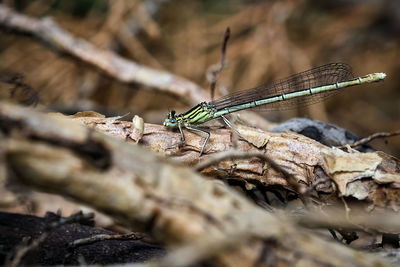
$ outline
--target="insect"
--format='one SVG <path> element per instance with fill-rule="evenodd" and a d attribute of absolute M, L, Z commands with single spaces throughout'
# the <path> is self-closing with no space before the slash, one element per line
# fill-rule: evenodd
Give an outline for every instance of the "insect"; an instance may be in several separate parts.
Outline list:
<path fill-rule="evenodd" d="M 178 128 L 181 135 L 181 141 L 172 146 L 185 144 L 185 137 L 182 128 L 203 133 L 207 135 L 201 150 L 199 157 L 203 154 L 206 145 L 210 137 L 210 133 L 203 129 L 198 128 L 198 126 L 210 120 L 222 118 L 225 123 L 231 128 L 230 122 L 223 116 L 241 110 L 257 108 L 261 110 L 283 110 L 319 102 L 325 98 L 335 94 L 347 87 L 368 83 L 381 81 L 386 77 L 386 73 L 374 73 L 359 77 L 353 78 L 351 67 L 344 63 L 331 63 L 308 70 L 268 84 L 262 85 L 258 87 L 233 93 L 211 102 L 203 102 L 193 107 L 188 111 L 178 115 L 174 110 L 170 110 L 164 122 L 164 126 L 171 128 Z"/>

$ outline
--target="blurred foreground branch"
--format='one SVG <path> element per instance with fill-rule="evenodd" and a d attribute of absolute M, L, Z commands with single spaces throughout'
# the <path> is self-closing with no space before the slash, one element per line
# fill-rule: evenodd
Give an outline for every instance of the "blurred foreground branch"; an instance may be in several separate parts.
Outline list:
<path fill-rule="evenodd" d="M 192 264 L 196 261 L 213 258 L 215 264 L 226 264 L 230 266 L 253 266 L 257 264 L 266 265 L 272 261 L 276 264 L 306 262 L 309 266 L 321 264 L 335 266 L 352 265 L 373 266 L 386 264 L 383 260 L 374 256 L 354 251 L 337 243 L 328 242 L 305 230 L 296 226 L 289 217 L 272 215 L 251 203 L 243 196 L 219 181 L 206 179 L 189 168 L 172 162 L 138 146 L 115 139 L 57 115 L 47 115 L 24 108 L 0 102 L 0 121 L 2 158 L 15 179 L 38 189 L 63 195 L 96 208 L 124 224 L 131 227 L 138 226 L 152 234 L 156 238 L 166 244 L 177 249 L 160 263 L 167 265 L 172 261 L 179 264 Z M 153 149 L 158 141 L 160 150 L 175 134 L 156 125 L 147 125 L 141 143 Z M 217 136 L 229 136 L 229 130 L 212 131 Z M 270 137 L 269 143 L 275 143 L 274 138 L 289 138 L 289 134 L 278 137 Z M 118 127 L 114 126 L 116 133 L 125 126 L 123 122 Z"/>
<path fill-rule="evenodd" d="M 155 70 L 135 63 L 120 56 L 110 51 L 102 50 L 95 47 L 90 43 L 83 39 L 74 36 L 59 26 L 50 18 L 38 19 L 20 14 L 0 4 L 0 26 L 18 32 L 31 35 L 43 41 L 57 51 L 61 53 L 65 53 L 70 55 L 101 70 L 117 80 L 128 83 L 136 83 L 168 93 L 175 95 L 188 104 L 195 104 L 209 98 L 202 88 L 190 81 L 183 78 L 164 71 Z"/>

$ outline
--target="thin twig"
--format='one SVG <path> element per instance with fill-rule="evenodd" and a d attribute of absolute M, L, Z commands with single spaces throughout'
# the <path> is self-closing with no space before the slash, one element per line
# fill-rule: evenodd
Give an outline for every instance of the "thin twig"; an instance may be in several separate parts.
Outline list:
<path fill-rule="evenodd" d="M 362 145 L 364 145 L 370 142 L 374 139 L 389 137 L 400 135 L 400 130 L 398 130 L 394 132 L 381 132 L 375 133 L 365 138 L 363 138 L 357 141 L 350 145 L 350 147 L 354 147 L 352 148 Z M 339 148 L 343 148 L 346 146 L 342 146 Z"/>
<path fill-rule="evenodd" d="M 14 267 L 20 265 L 20 262 L 27 252 L 37 247 L 48 237 L 52 230 L 66 224 L 73 223 L 86 222 L 94 218 L 94 213 L 83 214 L 81 210 L 79 212 L 68 217 L 61 217 L 57 220 L 47 225 L 43 234 L 36 238 L 29 244 L 25 243 L 16 247 L 13 251 L 8 254 L 5 261 L 5 266 Z"/>
<path fill-rule="evenodd" d="M 106 234 L 101 234 L 95 235 L 85 238 L 78 239 L 71 242 L 68 245 L 69 248 L 77 248 L 75 247 L 91 244 L 102 241 L 109 240 L 139 240 L 144 238 L 144 236 L 140 234 L 138 234 L 134 232 L 129 232 L 131 233 L 121 234 L 112 235 Z"/>
<path fill-rule="evenodd" d="M 347 203 L 344 198 L 345 197 L 341 197 L 341 199 L 345 207 L 345 210 L 346 218 L 349 222 L 350 220 L 350 213 L 351 209 L 348 207 Z"/>
<path fill-rule="evenodd" d="M 212 81 L 210 85 L 211 98 L 212 102 L 214 99 L 216 83 L 217 83 L 219 75 L 222 71 L 225 65 L 225 59 L 227 43 L 230 37 L 230 29 L 229 26 L 226 30 L 221 50 L 221 59 L 219 68 L 215 71 L 212 72 Z"/>
<path fill-rule="evenodd" d="M 15 253 L 11 253 L 7 255 L 4 265 L 4 266 L 11 267 L 19 266 L 21 260 L 26 253 L 31 250 L 37 247 L 48 237 L 49 233 L 50 232 L 44 232 L 44 233 L 39 236 L 39 237 L 35 239 L 29 244 L 26 242 L 16 247 L 15 248 Z"/>
<path fill-rule="evenodd" d="M 10 84 L 15 86 L 10 90 L 10 97 L 13 98 L 19 90 L 20 92 L 21 97 L 19 100 L 20 104 L 31 106 L 29 105 L 35 106 L 39 103 L 41 102 L 39 95 L 30 85 L 24 82 L 24 77 L 23 75 L 19 73 L 9 74 L 1 74 L 0 72 L 0 82 Z"/>

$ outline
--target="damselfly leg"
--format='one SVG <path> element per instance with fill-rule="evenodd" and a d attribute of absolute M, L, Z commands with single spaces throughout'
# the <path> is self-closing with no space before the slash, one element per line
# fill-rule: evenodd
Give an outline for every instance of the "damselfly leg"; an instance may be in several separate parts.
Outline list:
<path fill-rule="evenodd" d="M 180 130 L 181 137 L 181 141 L 173 144 L 167 147 L 167 149 L 170 149 L 176 146 L 180 147 L 180 146 L 184 144 L 186 140 L 185 137 L 184 133 L 183 132 L 181 124 L 179 122 L 178 126 L 179 132 Z"/>
<path fill-rule="evenodd" d="M 187 129 L 189 130 L 201 132 L 207 134 L 206 138 L 203 144 L 201 151 L 199 155 L 199 160 L 200 162 L 200 158 L 204 151 L 206 145 L 210 137 L 210 132 L 207 131 L 202 129 L 196 128 L 190 126 L 186 126 Z"/>
<path fill-rule="evenodd" d="M 225 116 L 221 115 L 221 117 L 226 125 L 230 128 L 240 137 L 249 143 L 253 143 L 251 142 L 238 131 L 235 126 L 234 127 L 231 123 Z"/>

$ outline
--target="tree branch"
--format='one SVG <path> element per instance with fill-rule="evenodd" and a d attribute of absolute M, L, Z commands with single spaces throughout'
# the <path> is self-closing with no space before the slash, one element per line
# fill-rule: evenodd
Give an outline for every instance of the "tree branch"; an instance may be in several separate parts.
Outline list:
<path fill-rule="evenodd" d="M 43 41 L 57 51 L 61 53 L 65 53 L 71 56 L 95 67 L 117 80 L 127 83 L 138 83 L 157 90 L 175 95 L 188 104 L 196 104 L 209 98 L 208 95 L 202 88 L 190 81 L 165 71 L 156 70 L 137 64 L 118 55 L 110 51 L 99 49 L 94 46 L 82 38 L 78 38 L 60 27 L 50 18 L 38 19 L 20 14 L 0 4 L 0 26 L 19 32 L 32 35 L 37 38 Z"/>
<path fill-rule="evenodd" d="M 378 262 L 385 264 L 382 260 L 373 256 L 354 251 L 335 243 L 325 241 L 311 233 L 297 229 L 288 216 L 278 217 L 269 213 L 250 202 L 243 196 L 219 181 L 206 179 L 189 168 L 176 164 L 141 147 L 127 142 L 122 142 L 57 115 L 49 116 L 24 108 L 0 102 L 0 123 L 2 150 L 8 168 L 19 181 L 38 189 L 63 195 L 96 208 L 128 226 L 139 226 L 146 230 L 159 240 L 170 246 L 189 247 L 200 253 L 202 260 L 213 256 L 217 264 L 233 264 L 239 258 L 242 266 L 252 266 L 259 261 L 260 255 L 266 245 L 279 263 L 288 260 L 281 257 L 291 251 L 299 256 L 293 262 L 303 259 L 313 261 L 315 265 L 323 263 L 338 266 L 349 264 L 369 266 Z M 175 134 L 156 125 L 144 125 L 151 131 L 145 129 L 142 145 L 155 149 L 157 140 L 160 153 Z M 216 130 L 216 135 L 228 136 L 230 131 Z M 306 142 L 302 140 L 295 150 L 299 150 Z M 282 162 L 283 154 L 278 158 L 276 153 L 271 155 Z M 274 143 L 274 136 L 267 143 Z M 167 135 L 169 139 L 162 141 Z"/>
<path fill-rule="evenodd" d="M 283 133 L 274 133 L 238 125 L 237 130 L 252 143 L 239 139 L 237 146 L 237 151 L 230 156 L 231 152 L 226 151 L 233 147 L 232 138 L 232 133 L 230 129 L 219 129 L 211 131 L 211 136 L 201 160 L 200 166 L 203 174 L 223 179 L 227 177 L 255 186 L 260 185 L 266 186 L 277 185 L 295 190 L 300 194 L 304 193 L 304 185 L 312 192 L 322 193 L 332 201 L 339 201 L 342 196 L 347 197 L 351 196 L 366 203 L 373 203 L 372 208 L 394 208 L 399 206 L 400 200 L 396 197 L 397 185 L 400 181 L 400 161 L 382 152 L 361 153 L 355 150 L 347 153 L 335 148 L 331 148 L 302 135 L 291 132 Z M 124 140 L 139 141 L 140 144 L 163 155 L 168 156 L 176 161 L 190 165 L 198 164 L 198 156 L 204 141 L 204 137 L 185 130 L 186 142 L 181 148 L 169 146 L 180 141 L 181 137 L 179 131 L 174 132 L 160 125 L 145 124 L 142 138 L 131 122 L 118 121 L 114 118 L 86 117 L 75 117 L 76 120 Z M 299 185 L 294 187 L 293 182 Z"/>

